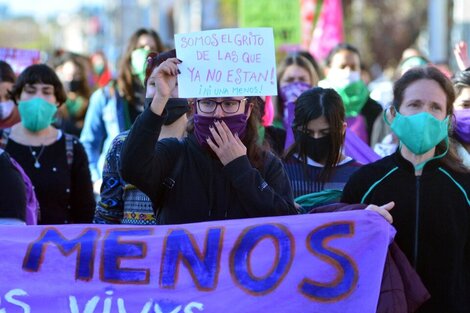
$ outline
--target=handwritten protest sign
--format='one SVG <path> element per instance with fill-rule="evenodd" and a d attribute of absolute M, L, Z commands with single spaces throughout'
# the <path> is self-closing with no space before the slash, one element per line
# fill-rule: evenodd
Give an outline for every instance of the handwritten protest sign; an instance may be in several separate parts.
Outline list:
<path fill-rule="evenodd" d="M 16 75 L 20 74 L 26 67 L 30 65 L 39 63 L 41 60 L 41 54 L 39 50 L 30 50 L 11 48 L 0 48 L 0 59 L 8 63 L 9 63 Z"/>
<path fill-rule="evenodd" d="M 277 95 L 275 54 L 272 28 L 237 28 L 235 29 L 223 29 L 175 35 L 175 45 L 178 58 L 184 61 L 179 66 L 181 73 L 178 77 L 179 91 L 179 96 L 184 98 L 209 97 L 250 96 Z"/>
<path fill-rule="evenodd" d="M 347 212 L 281 217 L 259 218 L 164 226 L 78 225 L 44 226 L 0 226 L 0 312 L 123 313 L 229 312 L 375 312 L 377 305 L 387 248 L 394 235 L 394 229 L 376 212 L 361 210 Z"/>

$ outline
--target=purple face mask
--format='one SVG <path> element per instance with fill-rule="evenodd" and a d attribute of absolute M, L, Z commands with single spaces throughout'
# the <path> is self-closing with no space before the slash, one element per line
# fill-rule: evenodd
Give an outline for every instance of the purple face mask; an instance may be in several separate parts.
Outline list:
<path fill-rule="evenodd" d="M 284 101 L 284 105 L 283 124 L 286 131 L 286 135 L 285 148 L 288 148 L 294 141 L 294 137 L 293 133 L 291 129 L 293 120 L 294 120 L 295 104 L 296 99 L 305 91 L 313 87 L 307 83 L 301 82 L 295 82 L 281 87 L 280 95 L 282 100 Z"/>
<path fill-rule="evenodd" d="M 469 144 L 470 142 L 470 109 L 463 109 L 461 110 L 454 110 L 455 119 L 454 130 L 458 139 L 467 144 Z"/>
<path fill-rule="evenodd" d="M 238 134 L 239 138 L 243 140 L 244 136 L 245 136 L 248 117 L 244 112 L 243 114 L 230 115 L 224 117 L 202 116 L 198 114 L 194 114 L 193 121 L 194 119 L 194 133 L 198 142 L 201 146 L 206 148 L 210 148 L 207 142 L 207 138 L 211 138 L 211 139 L 215 144 L 215 141 L 209 129 L 211 126 L 215 128 L 214 121 L 224 121 L 233 134 Z"/>

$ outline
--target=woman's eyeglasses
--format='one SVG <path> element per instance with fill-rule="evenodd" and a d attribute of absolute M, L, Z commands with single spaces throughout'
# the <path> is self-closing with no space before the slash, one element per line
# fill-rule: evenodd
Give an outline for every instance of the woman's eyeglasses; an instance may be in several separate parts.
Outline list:
<path fill-rule="evenodd" d="M 210 99 L 200 99 L 196 101 L 198 109 L 200 112 L 209 114 L 215 112 L 217 106 L 219 105 L 225 113 L 229 114 L 233 114 L 237 112 L 238 112 L 240 105 L 242 101 L 246 101 L 246 98 L 240 100 L 232 99 L 228 99 L 220 101 L 218 101 Z"/>

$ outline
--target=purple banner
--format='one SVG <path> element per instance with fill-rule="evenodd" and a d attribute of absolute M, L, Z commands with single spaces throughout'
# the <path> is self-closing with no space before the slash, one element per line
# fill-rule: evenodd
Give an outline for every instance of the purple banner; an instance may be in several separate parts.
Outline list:
<path fill-rule="evenodd" d="M 0 47 L 0 59 L 8 63 L 12 68 L 16 75 L 18 75 L 27 67 L 33 64 L 38 64 L 41 60 L 41 52 L 38 50 L 31 50 L 12 48 L 8 48 Z"/>
<path fill-rule="evenodd" d="M 0 312 L 10 313 L 21 312 L 119 313 L 236 312 L 375 312 L 378 299 L 386 253 L 396 230 L 375 212 L 361 210 L 345 212 L 249 219 L 166 226 L 136 227 L 114 225 L 0 226 Z"/>

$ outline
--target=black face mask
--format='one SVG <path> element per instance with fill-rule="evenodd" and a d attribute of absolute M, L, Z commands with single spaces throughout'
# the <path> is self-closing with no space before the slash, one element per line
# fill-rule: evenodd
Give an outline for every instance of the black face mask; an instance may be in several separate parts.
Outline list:
<path fill-rule="evenodd" d="M 188 101 L 184 98 L 169 98 L 167 103 L 165 107 L 165 109 L 167 112 L 167 117 L 164 123 L 164 125 L 169 125 L 173 123 L 177 120 L 184 114 L 188 112 L 190 108 Z M 144 107 L 145 109 L 149 107 L 153 99 L 154 98 L 146 98 L 144 103 Z"/>
<path fill-rule="evenodd" d="M 79 80 L 70 80 L 72 81 L 67 81 L 63 83 L 65 89 L 70 92 L 76 92 L 80 90 L 81 85 L 81 81 Z"/>
<path fill-rule="evenodd" d="M 295 141 L 300 144 L 301 150 L 305 151 L 306 156 L 318 163 L 324 162 L 328 155 L 331 144 L 331 135 L 327 135 L 323 137 L 319 138 L 314 138 L 303 132 L 298 130 L 294 130 Z"/>

